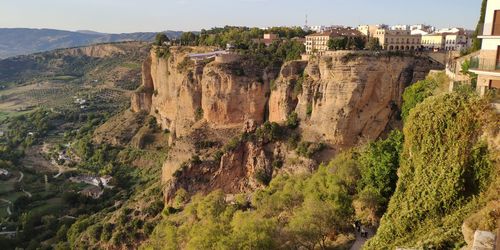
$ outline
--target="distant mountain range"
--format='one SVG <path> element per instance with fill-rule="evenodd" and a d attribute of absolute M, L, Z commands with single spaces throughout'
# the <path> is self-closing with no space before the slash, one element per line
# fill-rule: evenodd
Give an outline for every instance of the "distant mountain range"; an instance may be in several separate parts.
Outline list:
<path fill-rule="evenodd" d="M 117 42 L 126 41 L 152 41 L 157 33 L 154 32 L 143 32 L 131 33 L 113 34 L 101 33 L 87 30 L 77 31 L 69 31 L 49 29 L 8 28 L 0 28 L 0 58 L 5 58 L 14 56 L 46 51 L 55 49 L 82 46 L 99 43 Z M 183 33 L 179 31 L 164 31 L 169 38 L 178 38 Z"/>

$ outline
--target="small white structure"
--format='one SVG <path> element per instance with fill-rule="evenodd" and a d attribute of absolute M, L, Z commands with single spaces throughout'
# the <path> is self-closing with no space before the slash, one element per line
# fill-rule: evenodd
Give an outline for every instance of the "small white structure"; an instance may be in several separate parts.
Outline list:
<path fill-rule="evenodd" d="M 0 169 L 0 176 L 8 176 L 9 175 L 9 171 L 5 169 L 1 168 Z"/>

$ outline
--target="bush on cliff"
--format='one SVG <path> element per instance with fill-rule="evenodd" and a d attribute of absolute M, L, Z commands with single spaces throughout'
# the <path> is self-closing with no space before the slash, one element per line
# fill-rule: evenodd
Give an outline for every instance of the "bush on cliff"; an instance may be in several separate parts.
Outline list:
<path fill-rule="evenodd" d="M 426 79 L 419 81 L 405 89 L 403 96 L 403 100 L 402 111 L 401 115 L 404 121 L 409 115 L 410 111 L 425 99 L 435 94 L 438 87 L 442 86 L 447 83 L 447 77 L 444 73 L 440 73 L 435 75 L 429 75 Z"/>
<path fill-rule="evenodd" d="M 268 187 L 253 194 L 252 209 L 225 200 L 225 196 L 221 191 L 216 191 L 206 196 L 196 195 L 191 201 L 181 212 L 167 216 L 155 229 L 150 241 L 144 248 L 149 249 L 177 249 L 181 248 L 194 249 L 274 249 L 281 248 L 288 249 L 297 246 L 306 246 L 310 249 L 338 246 L 345 246 L 349 241 L 338 241 L 343 238 L 351 239 L 349 223 L 353 213 L 351 206 L 351 197 L 347 191 L 353 179 L 357 179 L 356 174 L 348 169 L 352 166 L 337 162 L 326 166 L 322 166 L 314 175 L 303 175 L 293 176 L 283 175 L 273 179 Z"/>
<path fill-rule="evenodd" d="M 485 122 L 484 118 L 487 113 L 487 102 L 472 94 L 452 93 L 428 98 L 410 112 L 405 123 L 404 132 L 405 141 L 401 158 L 401 165 L 398 171 L 399 177 L 396 190 L 390 201 L 387 213 L 383 216 L 380 227 L 375 237 L 368 242 L 365 249 L 389 249 L 397 246 L 412 247 L 420 247 L 438 249 L 449 249 L 462 244 L 461 224 L 467 215 L 481 203 L 480 195 L 489 184 L 492 168 L 487 148 L 480 140 L 481 128 Z"/>

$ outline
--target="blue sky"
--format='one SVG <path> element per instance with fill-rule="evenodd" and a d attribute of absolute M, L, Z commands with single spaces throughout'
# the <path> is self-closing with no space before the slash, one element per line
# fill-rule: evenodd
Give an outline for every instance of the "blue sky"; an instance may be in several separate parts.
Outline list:
<path fill-rule="evenodd" d="M 418 0 L 414 1 L 404 0 L 136 0 L 0 0 L 0 27 L 52 28 L 70 30 L 91 30 L 116 33 L 142 31 L 181 30 L 195 30 L 227 25 L 242 25 L 256 27 L 303 25 L 307 13 L 310 25 L 322 25 L 341 24 L 355 26 L 359 24 L 384 23 L 390 24 L 409 23 L 419 23 L 432 24 L 439 27 L 459 26 L 473 29 L 478 19 L 481 0 Z"/>

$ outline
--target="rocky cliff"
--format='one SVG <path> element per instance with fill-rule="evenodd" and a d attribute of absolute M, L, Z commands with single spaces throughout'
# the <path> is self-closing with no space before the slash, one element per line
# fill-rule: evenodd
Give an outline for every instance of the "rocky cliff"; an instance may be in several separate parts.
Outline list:
<path fill-rule="evenodd" d="M 278 70 L 261 69 L 247 61 L 241 61 L 230 63 L 222 63 L 215 61 L 206 61 L 195 63 L 188 58 L 189 53 L 206 52 L 207 48 L 172 48 L 167 55 L 159 56 L 157 49 L 153 49 L 149 57 L 143 65 L 143 89 L 135 94 L 132 99 L 132 107 L 133 111 L 146 110 L 155 116 L 164 129 L 169 129 L 174 137 L 186 135 L 191 132 L 193 125 L 200 120 L 205 120 L 214 128 L 240 126 L 247 120 L 252 119 L 260 123 L 264 122 L 270 83 L 276 76 Z"/>
<path fill-rule="evenodd" d="M 424 78 L 431 69 L 435 69 L 441 67 L 438 63 L 425 58 L 409 56 L 392 56 L 388 54 L 336 52 L 324 57 L 315 62 L 291 62 L 284 66 L 271 94 L 269 102 L 269 121 L 284 122 L 289 113 L 295 111 L 303 122 L 301 123 L 304 139 L 311 141 L 326 141 L 331 144 L 350 147 L 362 141 L 377 139 L 387 127 L 389 123 L 397 118 L 401 103 L 401 97 L 404 90 L 408 85 Z"/>
<path fill-rule="evenodd" d="M 279 69 L 271 68 L 263 69 L 250 60 L 238 60 L 226 63 L 219 60 L 210 60 L 196 63 L 188 58 L 189 53 L 207 52 L 207 48 L 172 47 L 168 52 L 154 47 L 143 66 L 143 86 L 132 98 L 132 110 L 137 111 L 146 111 L 155 116 L 162 127 L 170 131 L 172 146 L 169 159 L 164 163 L 162 180 L 167 184 L 166 199 L 170 200 L 179 188 L 187 189 L 191 193 L 221 189 L 227 193 L 242 192 L 259 186 L 255 179 L 262 173 L 272 177 L 274 161 L 296 156 L 280 144 L 243 142 L 231 151 L 222 153 L 216 160 L 213 156 L 217 149 L 228 143 L 230 138 L 240 133 L 249 121 L 258 125 L 266 121 L 284 123 L 294 111 L 300 120 L 299 134 L 303 141 L 324 142 L 332 149 L 354 146 L 358 143 L 376 139 L 393 124 L 398 122 L 402 94 L 405 87 L 424 78 L 431 69 L 440 69 L 441 65 L 425 57 L 367 52 L 335 52 L 314 60 L 288 62 Z M 209 147 L 199 148 L 199 142 L 208 143 Z M 200 130 L 204 136 L 198 136 Z"/>

